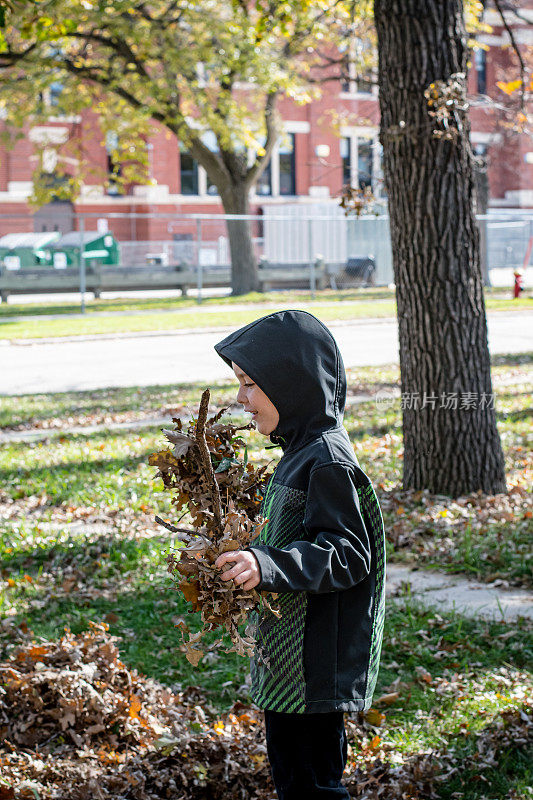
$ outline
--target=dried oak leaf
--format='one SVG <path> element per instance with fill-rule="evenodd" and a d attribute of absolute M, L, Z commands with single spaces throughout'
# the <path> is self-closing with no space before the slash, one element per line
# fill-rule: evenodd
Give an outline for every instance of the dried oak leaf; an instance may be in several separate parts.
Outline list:
<path fill-rule="evenodd" d="M 177 458 L 183 457 L 194 443 L 194 440 L 189 436 L 179 431 L 168 429 L 162 429 L 163 433 L 170 442 L 175 445 L 173 451 L 174 456 Z"/>
<path fill-rule="evenodd" d="M 186 600 L 192 603 L 194 611 L 200 611 L 200 605 L 198 601 L 200 588 L 200 585 L 198 581 L 192 581 L 184 580 L 178 584 Z"/>

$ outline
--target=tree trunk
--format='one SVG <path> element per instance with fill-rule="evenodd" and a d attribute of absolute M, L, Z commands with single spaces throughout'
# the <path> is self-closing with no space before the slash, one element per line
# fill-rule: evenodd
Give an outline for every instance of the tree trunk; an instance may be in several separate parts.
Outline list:
<path fill-rule="evenodd" d="M 256 256 L 254 252 L 252 237 L 252 229 L 250 220 L 237 220 L 226 220 L 230 247 L 232 270 L 232 295 L 238 295 L 258 290 L 258 268 Z M 226 214 L 246 215 L 250 213 L 249 208 L 248 190 L 245 184 L 233 182 L 230 188 L 221 190 L 221 199 Z"/>
<path fill-rule="evenodd" d="M 503 454 L 496 424 L 479 253 L 479 235 L 473 211 L 473 173 L 467 112 L 460 109 L 465 90 L 467 53 L 462 0 L 375 0 L 374 11 L 378 37 L 380 106 L 385 181 L 388 197 L 398 312 L 404 445 L 404 488 L 423 489 L 454 497 L 480 489 L 488 494 L 506 491 Z M 457 78 L 457 101 L 449 105 L 448 125 L 430 116 L 424 92 L 435 80 L 447 81 L 457 73 L 465 73 Z"/>

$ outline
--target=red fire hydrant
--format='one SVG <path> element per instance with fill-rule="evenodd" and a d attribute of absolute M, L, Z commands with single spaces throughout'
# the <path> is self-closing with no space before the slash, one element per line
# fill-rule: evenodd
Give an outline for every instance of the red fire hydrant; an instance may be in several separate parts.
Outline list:
<path fill-rule="evenodd" d="M 514 299 L 519 298 L 520 294 L 523 290 L 523 274 L 522 270 L 518 269 L 513 272 L 515 278 L 514 282 L 513 295 Z"/>

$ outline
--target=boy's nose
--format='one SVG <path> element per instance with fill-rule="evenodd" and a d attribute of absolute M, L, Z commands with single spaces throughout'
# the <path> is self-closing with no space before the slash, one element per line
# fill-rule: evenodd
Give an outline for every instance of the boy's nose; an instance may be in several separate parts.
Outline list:
<path fill-rule="evenodd" d="M 240 387 L 237 396 L 237 402 L 243 405 L 245 404 L 246 399 L 246 395 L 242 387 Z"/>

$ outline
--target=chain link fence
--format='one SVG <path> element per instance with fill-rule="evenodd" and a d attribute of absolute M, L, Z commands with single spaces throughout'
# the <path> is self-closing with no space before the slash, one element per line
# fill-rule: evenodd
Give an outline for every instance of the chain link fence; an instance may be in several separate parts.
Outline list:
<path fill-rule="evenodd" d="M 0 215 L 0 294 L 4 302 L 13 295 L 67 292 L 91 292 L 98 296 L 105 292 L 171 290 L 194 294 L 199 301 L 206 292 L 229 293 L 231 284 L 231 255 L 225 214 L 87 213 L 70 215 L 68 233 L 58 216 L 41 212 L 35 215 Z M 340 208 L 325 214 L 310 214 L 305 205 L 290 204 L 261 214 L 230 218 L 248 220 L 261 290 L 300 289 L 315 293 L 327 289 L 339 290 L 356 287 L 390 286 L 394 280 L 388 216 L 346 217 Z M 491 214 L 477 217 L 483 243 L 484 271 L 487 283 L 510 288 L 513 283 L 513 272 L 529 264 L 533 242 L 533 215 Z M 525 270 L 525 285 L 533 285 L 530 268 Z"/>

